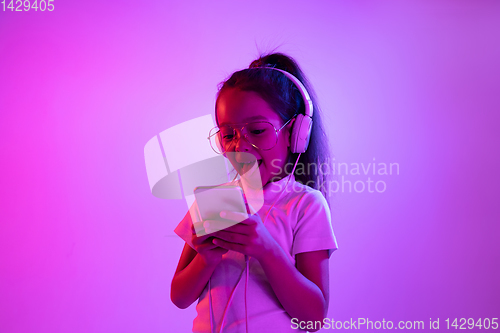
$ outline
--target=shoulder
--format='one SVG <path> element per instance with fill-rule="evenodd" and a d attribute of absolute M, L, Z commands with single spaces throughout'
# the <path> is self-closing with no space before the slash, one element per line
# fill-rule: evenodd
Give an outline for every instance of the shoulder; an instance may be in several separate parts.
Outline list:
<path fill-rule="evenodd" d="M 329 212 L 329 208 L 327 200 L 321 192 L 307 185 L 305 185 L 297 181 L 293 181 L 289 187 L 287 191 L 291 192 L 290 197 L 296 200 L 297 208 L 303 211 L 313 209 L 319 209 L 323 208 Z"/>
<path fill-rule="evenodd" d="M 321 192 L 308 186 L 296 182 L 295 189 L 297 190 L 296 194 L 299 199 L 297 203 L 297 220 L 293 230 L 294 236 L 294 241 L 292 251 L 293 255 L 301 253 L 324 250 L 328 250 L 328 257 L 337 247 L 335 236 L 333 232 L 330 208 L 326 199 Z"/>

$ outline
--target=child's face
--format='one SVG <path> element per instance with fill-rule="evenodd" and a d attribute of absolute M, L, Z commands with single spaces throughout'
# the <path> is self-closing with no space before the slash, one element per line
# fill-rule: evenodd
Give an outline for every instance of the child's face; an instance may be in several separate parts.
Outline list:
<path fill-rule="evenodd" d="M 278 115 L 264 99 L 262 99 L 258 93 L 251 91 L 244 91 L 234 88 L 230 88 L 223 91 L 218 99 L 216 114 L 219 126 L 226 125 L 235 125 L 258 121 L 266 121 L 272 124 L 277 129 L 282 128 L 283 122 Z M 233 127 L 238 128 L 237 133 L 227 151 L 230 152 L 243 152 L 252 154 L 257 160 L 263 185 L 273 180 L 280 179 L 287 175 L 283 170 L 288 157 L 290 142 L 290 130 L 293 120 L 278 133 L 278 139 L 276 145 L 272 148 L 268 150 L 264 150 L 256 148 L 245 139 L 240 132 L 241 127 L 235 126 Z M 244 154 L 227 154 L 228 158 L 237 172 L 241 174 L 244 169 L 249 166 L 242 163 L 248 162 Z"/>

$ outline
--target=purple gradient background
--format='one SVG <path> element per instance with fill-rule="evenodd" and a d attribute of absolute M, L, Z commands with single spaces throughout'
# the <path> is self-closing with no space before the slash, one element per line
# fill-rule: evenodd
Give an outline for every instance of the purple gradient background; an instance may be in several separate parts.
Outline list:
<path fill-rule="evenodd" d="M 159 200 L 149 192 L 142 148 L 149 139 L 168 127 L 212 112 L 217 84 L 233 71 L 247 66 L 259 52 L 278 48 L 297 58 L 318 92 L 337 162 L 399 162 L 401 175 L 378 177 L 387 183 L 386 193 L 340 193 L 333 198 L 333 225 L 341 248 L 331 257 L 329 317 L 341 320 L 362 317 L 372 320 L 423 320 L 427 327 L 430 318 L 456 318 L 500 317 L 500 258 L 498 192 L 500 100 L 500 1 L 406 1 L 310 2 L 288 1 L 214 2 L 110 1 L 63 2 L 55 0 L 55 12 L 0 12 L 0 150 L 1 154 L 0 203 L 0 332 L 188 332 L 195 314 L 194 306 L 179 311 L 169 300 L 170 284 L 183 243 L 172 230 L 188 210 L 184 200 Z"/>

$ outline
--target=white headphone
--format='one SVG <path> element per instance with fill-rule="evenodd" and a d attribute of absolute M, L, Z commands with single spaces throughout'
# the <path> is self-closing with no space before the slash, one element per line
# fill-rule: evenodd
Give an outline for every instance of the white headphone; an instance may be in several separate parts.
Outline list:
<path fill-rule="evenodd" d="M 307 149 L 309 142 L 312 127 L 313 103 L 305 87 L 300 80 L 288 72 L 274 67 L 256 67 L 259 68 L 268 68 L 282 72 L 283 74 L 293 82 L 301 94 L 304 101 L 305 109 L 305 114 L 297 114 L 291 135 L 291 146 L 290 148 L 292 153 L 304 153 Z"/>

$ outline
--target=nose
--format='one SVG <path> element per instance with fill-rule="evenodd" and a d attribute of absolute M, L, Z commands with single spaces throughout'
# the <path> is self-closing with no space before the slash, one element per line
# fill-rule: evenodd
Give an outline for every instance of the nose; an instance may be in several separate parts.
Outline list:
<path fill-rule="evenodd" d="M 237 135 L 233 139 L 233 143 L 235 146 L 235 150 L 239 152 L 249 151 L 251 146 L 246 137 L 241 132 L 241 131 L 236 130 Z"/>

